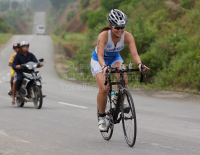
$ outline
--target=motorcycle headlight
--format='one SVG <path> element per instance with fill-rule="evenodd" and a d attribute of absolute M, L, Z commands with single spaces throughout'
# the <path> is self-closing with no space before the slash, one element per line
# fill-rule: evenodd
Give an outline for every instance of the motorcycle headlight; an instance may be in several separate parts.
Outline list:
<path fill-rule="evenodd" d="M 35 64 L 34 63 L 33 68 L 37 68 L 37 64 Z"/>
<path fill-rule="evenodd" d="M 26 67 L 30 70 L 32 70 L 34 68 L 30 65 L 26 65 Z"/>
<path fill-rule="evenodd" d="M 24 76 L 29 79 L 33 79 L 33 78 L 32 74 L 27 73 L 23 73 Z"/>

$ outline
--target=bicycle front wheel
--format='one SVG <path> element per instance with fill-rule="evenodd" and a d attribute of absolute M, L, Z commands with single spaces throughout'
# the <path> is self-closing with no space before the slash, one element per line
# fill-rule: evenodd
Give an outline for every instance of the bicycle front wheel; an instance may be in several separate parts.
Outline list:
<path fill-rule="evenodd" d="M 128 90 L 124 89 L 122 105 L 122 123 L 124 134 L 127 144 L 131 147 L 133 147 L 136 141 L 137 129 L 136 115 L 133 99 L 131 94 Z M 124 108 L 124 103 L 128 104 L 130 106 L 125 108 Z"/>

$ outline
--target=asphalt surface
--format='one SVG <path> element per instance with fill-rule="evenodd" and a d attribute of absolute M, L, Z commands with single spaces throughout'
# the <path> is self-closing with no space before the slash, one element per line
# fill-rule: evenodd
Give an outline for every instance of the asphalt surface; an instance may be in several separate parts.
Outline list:
<path fill-rule="evenodd" d="M 14 36 L 0 51 L 0 154 L 19 155 L 94 155 L 98 154 L 119 155 L 123 154 L 132 155 L 132 154 L 139 155 L 200 155 L 200 104 L 195 102 L 156 98 L 143 95 L 132 94 L 135 104 L 138 126 L 137 141 L 133 148 L 128 147 L 123 136 L 122 124 L 116 125 L 114 131 L 113 138 L 109 141 L 105 141 L 101 136 L 98 127 L 96 116 L 96 102 L 97 88 L 90 87 L 85 85 L 81 85 L 60 79 L 55 71 L 54 62 L 54 49 L 52 40 L 50 36 L 23 35 Z M 30 52 L 34 53 L 36 58 L 45 58 L 44 67 L 37 70 L 41 71 L 43 79 L 43 93 L 47 95 L 44 101 L 42 109 L 38 110 L 34 108 L 33 103 L 28 103 L 22 108 L 11 105 L 11 99 L 7 94 L 9 87 L 9 67 L 7 66 L 10 55 L 13 53 L 12 48 L 13 43 L 22 41 L 27 39 L 30 43 Z M 35 23 L 45 21 L 45 14 L 41 13 L 36 13 Z M 35 34 L 34 27 L 32 32 Z"/>

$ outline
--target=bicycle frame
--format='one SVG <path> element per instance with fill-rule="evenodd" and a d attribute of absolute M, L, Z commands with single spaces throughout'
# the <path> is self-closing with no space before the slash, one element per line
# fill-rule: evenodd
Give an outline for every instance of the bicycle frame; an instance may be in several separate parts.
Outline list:
<path fill-rule="evenodd" d="M 110 109 L 112 111 L 110 111 L 113 117 L 113 120 L 114 124 L 120 123 L 121 120 L 123 116 L 122 117 L 123 113 L 123 111 L 121 114 L 119 119 L 118 120 L 118 116 L 120 112 L 120 105 L 122 110 L 123 108 L 123 103 L 124 95 L 123 90 L 125 89 L 125 85 L 124 74 L 125 72 L 134 71 L 139 71 L 139 69 L 131 69 L 128 67 L 125 69 L 120 69 L 120 70 L 117 68 L 111 68 L 109 65 L 110 72 L 111 73 L 119 73 L 120 75 L 120 81 L 115 82 L 111 82 L 110 75 L 109 73 L 107 76 L 106 77 L 106 81 L 104 85 L 107 85 L 107 82 L 109 82 L 109 95 L 110 93 L 109 98 L 110 102 L 112 102 L 111 99 L 112 86 L 115 85 L 119 85 L 120 87 L 119 92 L 119 96 L 117 100 L 116 109 L 113 109 L 111 106 Z M 142 81 L 143 77 L 141 73 L 141 77 L 140 81 Z M 112 71 L 110 70 L 115 69 L 115 71 Z M 107 72 L 108 74 L 109 72 L 109 71 Z M 112 104 L 114 104 L 113 102 Z"/>
<path fill-rule="evenodd" d="M 121 102 L 122 100 L 123 90 L 125 87 L 124 74 L 122 71 L 120 74 L 120 81 L 115 82 L 111 82 L 110 78 L 110 74 L 108 78 L 109 78 L 109 86 L 110 84 L 109 89 L 109 93 L 110 95 L 112 91 L 112 86 L 114 85 L 118 85 L 120 86 L 119 95 L 118 99 L 117 100 L 116 109 L 113 109 L 112 113 L 113 119 L 114 124 L 120 123 L 120 122 L 122 118 L 121 114 L 118 120 L 118 116 L 120 112 L 120 106 L 123 106 L 119 104 L 123 102 Z M 111 95 L 109 97 L 110 102 L 111 100 Z M 112 109 L 111 106 L 110 109 Z M 112 104 L 114 104 L 113 102 Z"/>

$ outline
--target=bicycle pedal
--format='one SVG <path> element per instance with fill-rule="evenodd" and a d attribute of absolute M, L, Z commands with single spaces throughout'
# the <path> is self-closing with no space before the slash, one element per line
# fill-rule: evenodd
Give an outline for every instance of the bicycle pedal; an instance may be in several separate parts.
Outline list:
<path fill-rule="evenodd" d="M 124 113 L 129 113 L 130 112 L 130 108 L 126 108 L 128 109 L 124 109 Z"/>

